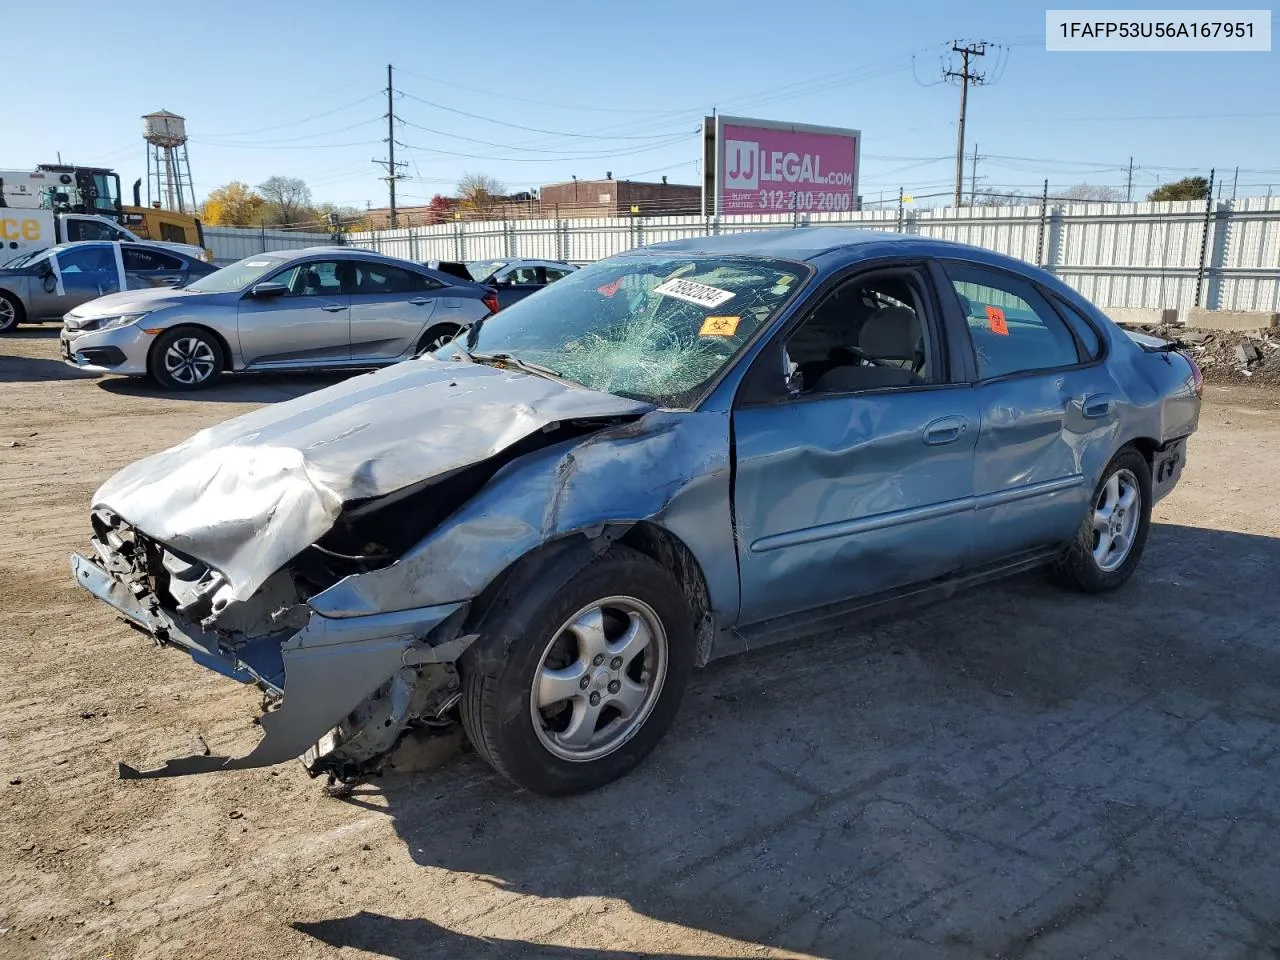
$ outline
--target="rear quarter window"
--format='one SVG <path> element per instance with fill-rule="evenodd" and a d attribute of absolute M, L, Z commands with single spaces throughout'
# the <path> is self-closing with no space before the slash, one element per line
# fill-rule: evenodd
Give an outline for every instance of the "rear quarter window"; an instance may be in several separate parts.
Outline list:
<path fill-rule="evenodd" d="M 1100 336 L 1092 324 L 1079 311 L 1066 301 L 1058 297 L 1052 297 L 1052 302 L 1058 309 L 1079 341 L 1082 355 L 1084 360 L 1096 360 L 1102 356 L 1102 344 Z"/>

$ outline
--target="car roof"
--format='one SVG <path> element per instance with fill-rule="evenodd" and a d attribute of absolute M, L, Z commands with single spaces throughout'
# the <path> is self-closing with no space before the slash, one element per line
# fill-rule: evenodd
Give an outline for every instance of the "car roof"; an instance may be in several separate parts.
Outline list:
<path fill-rule="evenodd" d="M 278 258 L 286 261 L 318 256 L 340 256 L 345 259 L 356 259 L 395 264 L 401 264 L 423 269 L 423 263 L 404 258 L 355 247 L 335 244 L 331 245 L 318 245 L 300 248 L 266 251 L 242 258 L 263 257 Z"/>
<path fill-rule="evenodd" d="M 900 245 L 904 254 L 915 253 L 936 255 L 944 251 L 967 251 L 980 249 L 951 241 L 903 234 L 887 231 L 825 226 L 753 231 L 685 239 L 658 243 L 641 248 L 646 251 L 712 255 L 741 255 L 770 256 L 802 261 L 811 261 L 835 251 L 854 251 L 861 247 Z"/>
<path fill-rule="evenodd" d="M 468 264 L 493 263 L 500 263 L 509 266 L 526 263 L 535 264 L 552 264 L 572 267 L 574 265 L 566 261 L 557 260 L 552 258 L 524 257 L 490 257 L 461 261 Z"/>

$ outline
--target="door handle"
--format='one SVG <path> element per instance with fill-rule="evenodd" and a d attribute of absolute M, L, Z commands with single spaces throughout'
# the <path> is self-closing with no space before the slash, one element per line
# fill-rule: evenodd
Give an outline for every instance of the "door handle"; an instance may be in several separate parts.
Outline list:
<path fill-rule="evenodd" d="M 967 430 L 968 422 L 965 418 L 958 416 L 951 416 L 938 419 L 928 424 L 925 428 L 923 442 L 927 445 L 933 446 L 949 444 L 958 440 Z"/>
<path fill-rule="evenodd" d="M 1085 397 L 1082 403 L 1082 413 L 1085 418 L 1098 419 L 1105 417 L 1111 413 L 1113 404 L 1111 397 L 1104 395 L 1094 395 Z"/>
<path fill-rule="evenodd" d="M 412 305 L 424 305 L 431 302 L 431 298 L 421 297 L 410 298 L 408 302 Z"/>
<path fill-rule="evenodd" d="M 182 281 L 182 276 L 166 276 L 160 278 L 160 283 L 167 286 L 178 286 Z"/>
<path fill-rule="evenodd" d="M 344 305 L 338 304 L 324 304 L 320 306 L 322 310 L 333 313 L 340 312 L 347 309 Z"/>

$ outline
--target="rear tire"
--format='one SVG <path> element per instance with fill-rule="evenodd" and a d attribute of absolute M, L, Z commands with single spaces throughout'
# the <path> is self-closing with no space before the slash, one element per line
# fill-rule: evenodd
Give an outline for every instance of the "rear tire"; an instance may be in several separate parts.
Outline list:
<path fill-rule="evenodd" d="M 449 323 L 442 323 L 431 327 L 423 335 L 419 342 L 415 355 L 419 355 L 425 352 L 434 352 L 446 345 L 460 333 L 462 327 Z"/>
<path fill-rule="evenodd" d="M 225 353 L 218 338 L 207 330 L 196 327 L 176 327 L 159 336 L 150 351 L 148 365 L 150 376 L 163 388 L 174 391 L 186 391 L 207 388 L 219 380 L 225 365 Z"/>
<path fill-rule="evenodd" d="M 463 684 L 461 715 L 465 730 L 476 751 L 499 773 L 521 787 L 545 795 L 565 795 L 593 790 L 627 774 L 653 750 L 675 717 L 694 665 L 693 618 L 684 594 L 669 570 L 631 548 L 616 545 L 583 563 L 573 553 L 557 555 L 534 579 L 498 597 L 476 628 L 480 637 L 459 663 Z"/>
<path fill-rule="evenodd" d="M 25 318 L 25 312 L 22 304 L 18 299 L 7 293 L 0 292 L 0 334 L 8 333 L 16 329 Z"/>
<path fill-rule="evenodd" d="M 1090 508 L 1075 538 L 1053 567 L 1059 581 L 1082 591 L 1095 594 L 1115 590 L 1129 580 L 1140 561 L 1149 531 L 1152 502 L 1150 468 L 1145 458 L 1133 448 L 1127 447 L 1116 454 L 1104 471 L 1090 504 Z"/>

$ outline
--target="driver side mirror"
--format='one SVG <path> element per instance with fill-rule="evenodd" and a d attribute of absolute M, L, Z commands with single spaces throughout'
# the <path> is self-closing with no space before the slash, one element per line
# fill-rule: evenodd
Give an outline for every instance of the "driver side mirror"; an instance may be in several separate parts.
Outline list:
<path fill-rule="evenodd" d="M 490 285 L 497 287 L 511 287 L 513 284 L 513 280 L 509 277 L 497 278 L 490 281 Z"/>
<path fill-rule="evenodd" d="M 285 284 L 271 281 L 259 283 L 253 286 L 250 291 L 251 296 L 255 298 L 269 298 L 283 295 L 288 292 L 289 287 Z"/>

